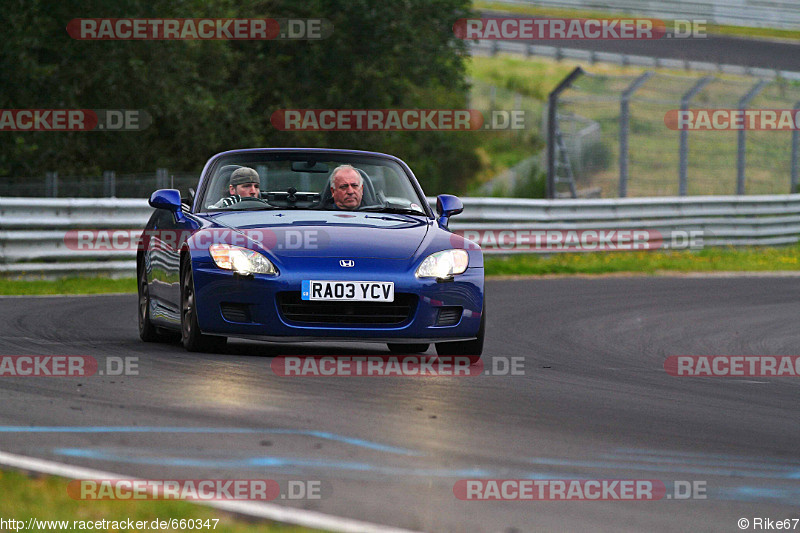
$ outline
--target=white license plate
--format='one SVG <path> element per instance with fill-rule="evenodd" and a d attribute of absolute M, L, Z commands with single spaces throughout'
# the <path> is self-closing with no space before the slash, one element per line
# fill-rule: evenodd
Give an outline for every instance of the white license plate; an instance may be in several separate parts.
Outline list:
<path fill-rule="evenodd" d="M 354 281 L 335 281 L 313 280 L 302 280 L 301 300 L 354 301 L 370 301 L 393 302 L 394 298 L 394 282 Z"/>

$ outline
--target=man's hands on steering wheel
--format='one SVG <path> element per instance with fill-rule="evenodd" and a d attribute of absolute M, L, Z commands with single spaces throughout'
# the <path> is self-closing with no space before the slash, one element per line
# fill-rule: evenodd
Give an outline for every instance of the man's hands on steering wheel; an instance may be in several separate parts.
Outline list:
<path fill-rule="evenodd" d="M 228 207 L 237 203 L 241 201 L 242 199 L 240 195 L 236 194 L 237 195 L 232 195 L 228 197 L 221 199 L 220 203 L 220 207 Z"/>
<path fill-rule="evenodd" d="M 261 198 L 257 197 L 246 196 L 242 197 L 241 195 L 236 194 L 222 199 L 219 204 L 219 208 L 225 208 L 229 207 L 245 202 L 249 203 L 256 202 L 260 204 L 265 204 L 269 205 L 267 201 Z"/>

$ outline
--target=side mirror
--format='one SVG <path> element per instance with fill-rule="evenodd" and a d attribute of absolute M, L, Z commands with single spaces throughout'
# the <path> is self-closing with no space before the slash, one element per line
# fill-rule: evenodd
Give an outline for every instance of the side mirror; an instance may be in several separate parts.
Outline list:
<path fill-rule="evenodd" d="M 157 209 L 165 209 L 173 213 L 177 221 L 180 222 L 184 220 L 182 209 L 180 192 L 176 189 L 161 189 L 155 191 L 151 196 L 149 200 L 149 205 Z"/>
<path fill-rule="evenodd" d="M 440 217 L 438 221 L 440 227 L 447 229 L 449 221 L 449 218 L 462 212 L 464 207 L 462 201 L 456 196 L 445 194 L 437 196 L 437 212 L 439 213 Z"/>

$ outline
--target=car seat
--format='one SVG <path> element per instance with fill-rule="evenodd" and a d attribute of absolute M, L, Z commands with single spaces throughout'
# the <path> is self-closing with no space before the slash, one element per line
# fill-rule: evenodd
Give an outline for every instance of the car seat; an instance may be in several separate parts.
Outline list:
<path fill-rule="evenodd" d="M 216 188 L 218 192 L 213 195 L 207 195 L 207 202 L 206 200 L 207 207 L 209 207 L 217 202 L 221 199 L 230 196 L 229 189 L 230 178 L 232 174 L 236 169 L 241 168 L 241 165 L 225 165 L 220 170 L 215 181 L 217 182 L 211 185 Z"/>

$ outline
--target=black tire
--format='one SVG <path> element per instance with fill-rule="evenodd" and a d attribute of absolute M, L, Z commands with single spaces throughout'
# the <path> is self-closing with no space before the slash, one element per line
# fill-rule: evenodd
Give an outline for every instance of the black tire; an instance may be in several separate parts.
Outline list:
<path fill-rule="evenodd" d="M 441 342 L 435 344 L 437 355 L 442 356 L 466 356 L 470 358 L 471 365 L 476 364 L 481 358 L 484 344 L 485 330 L 485 304 L 481 316 L 481 320 L 476 339 L 467 341 Z"/>
<path fill-rule="evenodd" d="M 141 267 L 138 282 L 138 326 L 140 339 L 145 342 L 166 342 L 171 340 L 171 336 L 163 333 L 160 329 L 153 325 L 150 319 L 150 308 L 149 289 L 147 284 L 146 271 Z"/>
<path fill-rule="evenodd" d="M 392 353 L 405 354 L 410 354 L 421 353 L 425 352 L 430 348 L 430 344 L 421 343 L 419 344 L 402 344 L 390 343 L 386 345 Z"/>
<path fill-rule="evenodd" d="M 191 262 L 187 259 L 182 269 L 181 282 L 181 341 L 186 350 L 192 352 L 205 352 L 216 353 L 223 350 L 227 342 L 227 337 L 213 336 L 200 333 L 195 305 L 195 295 Z"/>

